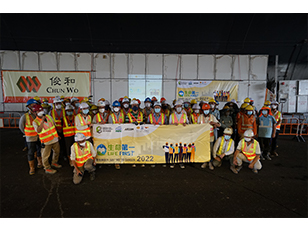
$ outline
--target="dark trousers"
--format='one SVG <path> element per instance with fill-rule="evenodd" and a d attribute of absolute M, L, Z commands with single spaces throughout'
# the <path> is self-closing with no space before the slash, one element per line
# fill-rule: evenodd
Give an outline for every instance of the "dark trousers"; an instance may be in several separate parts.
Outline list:
<path fill-rule="evenodd" d="M 38 141 L 34 142 L 27 142 L 28 150 L 28 161 L 30 161 L 34 160 L 34 153 L 37 152 L 37 157 L 41 157 L 41 144 L 39 138 Z"/>
<path fill-rule="evenodd" d="M 169 152 L 165 152 L 165 160 L 166 164 L 169 164 Z"/>
<path fill-rule="evenodd" d="M 66 151 L 67 156 L 70 156 L 71 152 L 70 154 L 71 150 L 71 147 L 74 143 L 74 134 L 73 136 L 65 137 L 64 138 L 65 143 Z"/>
<path fill-rule="evenodd" d="M 259 137 L 259 139 L 260 147 L 263 153 L 263 157 L 264 156 L 268 155 L 268 153 L 270 150 L 270 139 L 272 138 L 267 138 Z"/>
<path fill-rule="evenodd" d="M 179 162 L 179 154 L 174 154 L 174 163 L 176 163 L 176 159 L 178 164 Z"/>
<path fill-rule="evenodd" d="M 272 139 L 271 143 L 272 141 L 271 146 L 271 151 L 273 151 L 273 153 L 276 149 L 277 145 L 277 141 L 279 134 L 279 130 L 276 130 L 275 138 L 272 138 Z"/>
<path fill-rule="evenodd" d="M 191 152 L 188 152 L 187 155 L 187 162 L 191 162 Z"/>
<path fill-rule="evenodd" d="M 65 157 L 65 159 L 67 155 L 66 152 L 65 142 L 63 132 L 58 132 L 58 135 L 62 138 L 59 140 L 60 148 L 60 156 L 61 158 Z"/>
<path fill-rule="evenodd" d="M 170 163 L 174 163 L 173 156 L 174 155 L 169 153 L 169 158 L 168 162 Z"/>
<path fill-rule="evenodd" d="M 187 153 L 183 153 L 182 156 L 182 163 L 187 162 Z"/>

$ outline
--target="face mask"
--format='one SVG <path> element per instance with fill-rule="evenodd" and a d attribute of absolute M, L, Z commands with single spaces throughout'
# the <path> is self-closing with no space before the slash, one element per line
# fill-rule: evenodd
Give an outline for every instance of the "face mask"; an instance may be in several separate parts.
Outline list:
<path fill-rule="evenodd" d="M 115 107 L 114 110 L 116 112 L 117 112 L 121 109 L 119 107 Z"/>
<path fill-rule="evenodd" d="M 57 109 L 61 109 L 61 105 L 56 105 L 55 108 Z"/>
<path fill-rule="evenodd" d="M 105 109 L 103 108 L 101 109 L 99 109 L 100 114 L 101 113 L 104 113 Z"/>
<path fill-rule="evenodd" d="M 248 116 L 252 115 L 252 111 L 247 111 L 247 115 L 250 115 Z"/>
<path fill-rule="evenodd" d="M 186 103 L 184 105 L 185 108 L 188 108 L 189 105 Z"/>
<path fill-rule="evenodd" d="M 230 135 L 224 135 L 225 140 L 228 140 L 232 137 Z"/>
<path fill-rule="evenodd" d="M 151 103 L 146 103 L 145 105 L 146 107 L 150 107 L 151 105 Z"/>
<path fill-rule="evenodd" d="M 212 104 L 210 106 L 212 109 L 216 107 L 214 106 L 216 105 Z"/>
<path fill-rule="evenodd" d="M 198 114 L 199 112 L 198 108 L 196 111 L 195 109 L 195 114 Z"/>
<path fill-rule="evenodd" d="M 182 109 L 183 108 L 179 107 L 176 109 L 179 114 L 182 110 Z"/>
<path fill-rule="evenodd" d="M 250 142 L 251 140 L 251 138 L 244 137 L 244 139 L 246 142 Z"/>
<path fill-rule="evenodd" d="M 138 106 L 133 106 L 132 109 L 133 111 L 137 111 L 138 110 Z"/>
<path fill-rule="evenodd" d="M 277 105 L 272 105 L 272 108 L 275 109 L 277 108 Z"/>
<path fill-rule="evenodd" d="M 97 114 L 97 110 L 93 110 L 92 112 L 93 114 Z"/>
<path fill-rule="evenodd" d="M 204 114 L 207 114 L 205 115 L 209 114 L 209 110 L 204 110 Z"/>
<path fill-rule="evenodd" d="M 128 108 L 130 106 L 128 104 L 124 104 L 123 106 L 124 108 Z"/>
<path fill-rule="evenodd" d="M 155 113 L 158 113 L 162 110 L 160 108 L 156 108 L 154 109 Z"/>
<path fill-rule="evenodd" d="M 40 111 L 40 113 L 39 111 L 37 115 L 40 117 L 44 116 L 45 115 L 44 111 Z"/>
<path fill-rule="evenodd" d="M 89 113 L 89 109 L 84 109 L 82 110 L 83 114 L 88 114 Z"/>
<path fill-rule="evenodd" d="M 84 147 L 86 143 L 86 141 L 82 143 L 79 143 L 80 146 Z"/>
<path fill-rule="evenodd" d="M 68 111 L 65 113 L 69 116 L 73 115 L 73 112 L 72 111 Z"/>
<path fill-rule="evenodd" d="M 80 103 L 76 103 L 75 106 L 76 107 L 78 108 L 80 105 Z"/>
<path fill-rule="evenodd" d="M 266 110 L 262 110 L 262 114 L 265 115 L 269 114 L 268 113 L 268 111 Z"/>

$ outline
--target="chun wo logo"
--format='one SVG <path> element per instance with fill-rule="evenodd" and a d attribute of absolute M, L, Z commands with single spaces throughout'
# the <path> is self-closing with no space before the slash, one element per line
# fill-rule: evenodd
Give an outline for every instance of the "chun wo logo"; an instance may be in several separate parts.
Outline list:
<path fill-rule="evenodd" d="M 29 76 L 20 76 L 19 80 L 17 81 L 17 85 L 20 90 L 22 93 L 26 92 L 30 93 L 32 91 L 36 93 L 37 93 L 41 86 L 41 84 L 37 76 L 33 76 L 32 78 Z"/>

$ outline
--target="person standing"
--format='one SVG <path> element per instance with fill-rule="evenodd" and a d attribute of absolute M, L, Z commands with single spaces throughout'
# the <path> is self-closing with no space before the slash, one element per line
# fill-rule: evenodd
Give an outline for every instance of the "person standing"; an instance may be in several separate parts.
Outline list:
<path fill-rule="evenodd" d="M 71 149 L 70 149 L 74 142 L 74 137 L 76 128 L 75 125 L 75 121 L 74 108 L 72 105 L 68 104 L 67 104 L 65 108 L 65 115 L 63 118 L 63 132 L 66 150 L 70 166 L 73 166 L 71 161 L 70 159 L 70 155 Z"/>
<path fill-rule="evenodd" d="M 113 113 L 111 113 L 109 117 L 108 122 L 112 124 L 121 124 L 125 122 L 125 115 L 123 111 L 121 110 L 121 106 L 120 102 L 116 100 L 117 101 L 114 101 L 112 105 L 113 109 Z"/>
<path fill-rule="evenodd" d="M 280 129 L 282 121 L 282 115 L 280 111 L 278 111 L 278 107 L 279 103 L 277 101 L 273 101 L 271 104 L 272 113 L 277 123 L 276 124 L 276 133 L 274 138 L 272 138 L 271 147 L 271 155 L 274 156 L 278 156 L 278 153 L 276 151 L 277 145 L 277 141 L 279 134 Z"/>
<path fill-rule="evenodd" d="M 105 109 L 106 106 L 105 101 L 99 101 L 97 105 L 98 107 L 98 113 L 93 117 L 92 124 L 104 124 L 108 123 L 109 117 L 109 113 Z"/>
<path fill-rule="evenodd" d="M 75 116 L 75 119 L 76 133 L 81 133 L 85 135 L 87 140 L 91 142 L 92 144 L 91 133 L 91 129 L 92 127 L 91 120 L 92 122 L 91 117 L 89 114 L 89 105 L 86 103 L 84 102 L 80 104 L 80 113 Z"/>
<path fill-rule="evenodd" d="M 238 116 L 237 125 L 239 138 L 240 140 L 243 139 L 244 135 L 244 132 L 249 129 L 252 129 L 255 135 L 257 135 L 257 127 L 256 118 L 253 114 L 253 107 L 250 105 L 249 105 L 245 107 L 245 114 L 240 114 L 239 118 Z"/>
<path fill-rule="evenodd" d="M 139 109 L 139 105 L 137 101 L 138 100 L 133 100 L 131 102 L 131 106 L 132 108 L 131 112 L 128 112 L 127 115 L 129 119 L 129 123 L 142 124 L 143 124 L 143 114 Z"/>
<path fill-rule="evenodd" d="M 148 117 L 147 122 L 148 124 L 161 125 L 167 124 L 167 119 L 165 114 L 161 112 L 161 104 L 158 102 L 157 101 L 154 105 L 154 107 L 153 111 Z"/>

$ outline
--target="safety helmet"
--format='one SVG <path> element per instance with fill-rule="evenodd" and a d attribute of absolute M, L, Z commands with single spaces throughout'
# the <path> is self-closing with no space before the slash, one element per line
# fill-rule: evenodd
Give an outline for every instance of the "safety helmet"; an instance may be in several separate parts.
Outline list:
<path fill-rule="evenodd" d="M 240 108 L 243 109 L 244 109 L 249 105 L 247 103 L 243 103 Z"/>
<path fill-rule="evenodd" d="M 125 96 L 123 97 L 129 99 L 129 97 L 127 96 Z"/>
<path fill-rule="evenodd" d="M 129 99 L 127 98 L 123 98 L 122 103 L 129 103 Z"/>
<path fill-rule="evenodd" d="M 62 95 L 60 98 L 60 99 L 64 99 L 65 97 Z"/>
<path fill-rule="evenodd" d="M 249 99 L 248 97 L 244 99 L 244 103 L 250 103 L 251 99 L 250 101 L 250 97 Z"/>
<path fill-rule="evenodd" d="M 85 102 L 89 102 L 89 98 L 87 97 L 86 97 L 82 100 Z"/>
<path fill-rule="evenodd" d="M 135 104 L 139 104 L 137 100 L 132 100 L 130 104 L 133 105 Z"/>
<path fill-rule="evenodd" d="M 65 107 L 65 110 L 74 110 L 74 108 L 71 104 L 67 104 Z"/>
<path fill-rule="evenodd" d="M 279 102 L 278 102 L 275 100 L 271 102 L 271 105 L 275 104 L 279 105 Z"/>
<path fill-rule="evenodd" d="M 211 99 L 210 99 L 208 103 L 213 103 L 217 104 L 217 103 L 213 98 Z"/>
<path fill-rule="evenodd" d="M 48 100 L 49 99 L 45 98 L 44 97 L 43 102 L 48 102 Z"/>
<path fill-rule="evenodd" d="M 74 96 L 71 100 L 71 104 L 72 103 L 76 101 L 79 101 L 79 99 L 75 97 Z"/>
<path fill-rule="evenodd" d="M 36 104 L 32 107 L 32 111 L 34 112 L 41 111 L 43 110 L 43 107 L 41 105 L 37 104 Z"/>
<path fill-rule="evenodd" d="M 224 134 L 227 134 L 232 135 L 233 133 L 233 129 L 231 128 L 225 128 L 224 130 Z"/>
<path fill-rule="evenodd" d="M 92 105 L 90 109 L 91 110 L 97 110 L 99 108 L 95 105 Z"/>
<path fill-rule="evenodd" d="M 89 108 L 89 105 L 87 103 L 83 102 L 82 102 L 79 107 L 81 109 Z"/>
<path fill-rule="evenodd" d="M 182 102 L 179 100 L 175 102 L 174 106 L 180 105 L 181 106 L 182 106 Z"/>
<path fill-rule="evenodd" d="M 115 100 L 112 105 L 114 107 L 120 107 L 121 105 L 119 101 Z"/>
<path fill-rule="evenodd" d="M 160 100 L 160 103 L 164 103 L 162 102 L 166 101 L 166 98 L 162 97 Z"/>
<path fill-rule="evenodd" d="M 153 106 L 155 107 L 156 106 L 160 106 L 161 108 L 161 103 L 159 102 L 155 102 Z"/>
<path fill-rule="evenodd" d="M 123 99 L 123 97 L 119 98 L 118 102 L 122 103 Z"/>
<path fill-rule="evenodd" d="M 135 100 L 137 101 L 140 106 L 141 102 L 139 99 L 138 99 Z"/>
<path fill-rule="evenodd" d="M 271 103 L 268 99 L 267 101 L 265 101 L 264 105 L 268 106 L 272 104 Z"/>
<path fill-rule="evenodd" d="M 202 110 L 207 110 L 211 108 L 209 104 L 208 103 L 204 103 L 202 106 Z"/>
<path fill-rule="evenodd" d="M 152 101 L 157 101 L 157 99 L 154 95 L 151 100 Z"/>
<path fill-rule="evenodd" d="M 246 110 L 253 111 L 255 109 L 250 105 L 249 105 L 244 109 Z"/>
<path fill-rule="evenodd" d="M 98 102 L 101 101 L 105 101 L 105 98 L 100 98 L 98 101 Z"/>
<path fill-rule="evenodd" d="M 250 102 L 254 102 L 253 98 L 249 97 L 250 101 Z"/>
<path fill-rule="evenodd" d="M 105 107 L 106 104 L 105 101 L 99 101 L 97 105 L 99 107 Z"/>
<path fill-rule="evenodd" d="M 106 105 L 110 105 L 109 101 L 107 100 L 104 101 Z"/>
<path fill-rule="evenodd" d="M 61 103 L 62 102 L 60 98 L 59 97 L 55 97 L 53 100 L 53 103 Z"/>
<path fill-rule="evenodd" d="M 37 96 L 36 95 L 33 99 L 37 101 L 40 101 L 40 98 Z"/>
<path fill-rule="evenodd" d="M 222 108 L 225 110 L 229 110 L 230 108 L 230 107 L 226 105 Z"/>
<path fill-rule="evenodd" d="M 197 103 L 196 99 L 192 99 L 190 103 L 193 104 L 197 104 Z"/>
<path fill-rule="evenodd" d="M 173 105 L 175 105 L 176 101 L 176 99 L 173 100 Z"/>
<path fill-rule="evenodd" d="M 151 102 L 151 100 L 148 96 L 144 101 L 144 103 L 147 102 Z"/>
<path fill-rule="evenodd" d="M 244 132 L 244 137 L 253 137 L 254 135 L 254 133 L 252 129 L 249 129 Z"/>
<path fill-rule="evenodd" d="M 86 140 L 86 136 L 84 134 L 80 133 L 76 133 L 74 137 L 74 140 L 77 141 L 81 141 Z"/>
<path fill-rule="evenodd" d="M 271 110 L 270 107 L 264 105 L 261 109 L 262 110 L 269 110 L 270 111 Z"/>
<path fill-rule="evenodd" d="M 193 109 L 200 109 L 200 107 L 197 103 L 193 105 L 192 108 Z"/>
<path fill-rule="evenodd" d="M 38 102 L 34 99 L 29 99 L 26 104 L 26 106 L 28 106 L 32 104 L 38 104 Z"/>

